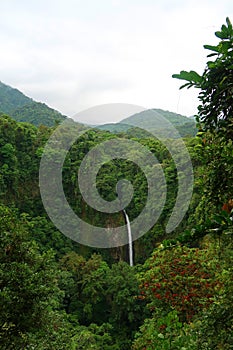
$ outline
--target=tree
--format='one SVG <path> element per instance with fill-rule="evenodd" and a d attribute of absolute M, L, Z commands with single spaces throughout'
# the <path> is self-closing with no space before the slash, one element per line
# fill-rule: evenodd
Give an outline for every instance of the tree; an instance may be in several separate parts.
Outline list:
<path fill-rule="evenodd" d="M 145 313 L 145 304 L 136 298 L 139 292 L 137 276 L 136 277 L 135 268 L 130 267 L 128 263 L 122 262 L 113 264 L 111 268 L 103 261 L 100 255 L 93 254 L 90 259 L 86 259 L 74 252 L 70 252 L 61 259 L 61 265 L 64 270 L 71 273 L 71 277 L 66 280 L 63 287 L 66 292 L 64 300 L 64 306 L 67 312 L 70 316 L 81 324 L 89 328 L 93 322 L 100 327 L 103 325 L 110 325 L 109 332 L 115 343 L 119 345 L 120 349 L 126 350 L 130 349 L 131 341 L 136 330 L 143 321 Z"/>
<path fill-rule="evenodd" d="M 181 71 L 180 74 L 173 74 L 174 78 L 182 79 L 189 82 L 180 87 L 194 87 L 200 89 L 199 98 L 201 103 L 198 108 L 198 121 L 200 121 L 200 127 L 205 131 L 209 130 L 212 132 L 223 135 L 226 139 L 232 139 L 233 135 L 233 29 L 229 18 L 226 18 L 226 25 L 222 25 L 221 30 L 215 33 L 216 37 L 221 39 L 217 46 L 208 45 L 204 45 L 204 48 L 213 52 L 206 57 L 216 57 L 215 61 L 208 61 L 204 73 L 200 75 L 194 71 Z"/>
<path fill-rule="evenodd" d="M 149 301 L 148 306 L 152 312 L 158 312 L 158 310 L 166 314 L 172 310 L 176 310 L 182 322 L 190 322 L 194 316 L 202 309 L 211 304 L 213 296 L 220 285 L 219 281 L 215 279 L 217 264 L 212 260 L 208 260 L 209 255 L 206 250 L 194 249 L 180 246 L 170 249 L 159 249 L 154 252 L 151 258 L 147 260 L 144 266 L 145 270 L 141 275 L 141 292 L 139 299 Z"/>
<path fill-rule="evenodd" d="M 0 304 L 1 312 L 0 319 L 1 349 L 14 350 L 28 348 L 29 345 L 31 349 L 54 349 L 52 348 L 66 349 L 69 343 L 64 331 L 64 317 L 59 311 L 60 300 L 62 296 L 62 292 L 58 287 L 59 272 L 53 258 L 53 253 L 49 251 L 43 254 L 40 254 L 36 245 L 30 238 L 28 231 L 26 220 L 24 218 L 18 219 L 14 213 L 7 207 L 0 206 L 0 223 L 1 239 L 0 243 L 1 247 L 0 252 Z"/>
<path fill-rule="evenodd" d="M 202 224 L 193 228 L 207 228 L 205 234 L 212 231 L 218 239 L 218 250 L 220 269 L 219 277 L 223 286 L 221 293 L 215 295 L 213 302 L 209 309 L 203 311 L 195 321 L 193 328 L 189 333 L 194 335 L 197 339 L 196 345 L 198 349 L 231 349 L 233 344 L 232 333 L 232 262 L 232 227 L 233 169 L 233 146 L 232 142 L 233 136 L 233 27 L 228 17 L 225 25 L 222 25 L 221 30 L 214 33 L 221 41 L 215 46 L 207 45 L 203 46 L 212 52 L 208 56 L 216 59 L 208 62 L 202 76 L 193 71 L 187 72 L 182 70 L 179 75 L 174 73 L 173 77 L 188 81 L 180 88 L 187 87 L 200 88 L 199 99 L 201 103 L 198 108 L 197 121 L 199 125 L 199 135 L 202 141 L 202 145 L 198 152 L 202 160 L 203 168 L 198 180 L 202 189 L 202 197 L 196 211 L 196 221 Z"/>
<path fill-rule="evenodd" d="M 216 37 L 221 39 L 217 46 L 207 45 L 203 46 L 212 52 L 206 57 L 216 59 L 207 62 L 206 67 L 202 75 L 200 75 L 194 71 L 181 71 L 180 74 L 174 74 L 172 77 L 188 81 L 180 88 L 189 87 L 194 87 L 200 89 L 199 98 L 201 103 L 198 107 L 198 113 L 197 120 L 199 127 L 199 135 L 202 139 L 202 149 L 203 161 L 205 165 L 202 184 L 204 195 L 199 208 L 200 213 L 206 213 L 205 208 L 213 209 L 215 212 L 217 207 L 221 208 L 228 200 L 232 199 L 233 191 L 233 178 L 232 163 L 233 155 L 232 150 L 233 128 L 233 29 L 229 18 L 226 18 L 226 25 L 222 25 L 221 30 L 215 33 Z"/>

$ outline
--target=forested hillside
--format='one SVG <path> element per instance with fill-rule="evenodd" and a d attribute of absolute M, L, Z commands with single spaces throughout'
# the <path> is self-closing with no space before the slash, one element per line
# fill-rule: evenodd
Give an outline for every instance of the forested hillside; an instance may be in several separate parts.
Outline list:
<path fill-rule="evenodd" d="M 0 83 L 0 111 L 9 114 L 16 109 L 26 105 L 32 103 L 32 99 L 26 96 L 21 92 L 20 91 L 9 86 L 1 82 Z"/>
<path fill-rule="evenodd" d="M 49 107 L 45 104 L 43 103 L 37 102 L 33 102 L 28 105 L 15 109 L 11 114 L 11 117 L 20 122 L 27 122 L 32 124 L 36 126 L 43 125 L 49 126 L 53 126 L 63 121 L 66 117 L 59 112 Z"/>
<path fill-rule="evenodd" d="M 184 86 L 199 88 L 198 136 L 188 136 L 183 139 L 192 161 L 194 184 L 191 202 L 184 218 L 176 229 L 167 234 L 166 227 L 176 202 L 180 184 L 179 179 L 185 179 L 187 160 L 178 140 L 165 135 L 159 139 L 139 127 L 115 133 L 104 130 L 89 129 L 70 120 L 71 129 L 76 127 L 80 132 L 80 136 L 67 153 L 62 170 L 62 178 L 65 195 L 75 214 L 91 225 L 110 228 L 124 225 L 124 216 L 122 211 L 106 214 L 89 206 L 82 196 L 77 175 L 81 164 L 86 155 L 98 145 L 106 141 L 133 141 L 149 150 L 157 159 L 163 171 L 167 188 L 163 209 L 156 223 L 147 233 L 133 243 L 134 266 L 129 265 L 128 245 L 108 249 L 85 246 L 71 240 L 61 233 L 50 220 L 43 206 L 39 185 L 39 168 L 45 145 L 57 126 L 35 125 L 14 120 L 6 112 L 0 114 L 0 272 L 0 335 L 0 350 L 92 350 L 209 350 L 218 349 L 227 350 L 233 348 L 232 308 L 233 284 L 232 276 L 233 188 L 233 147 L 232 143 L 233 105 L 232 89 L 233 31 L 229 18 L 216 35 L 220 41 L 217 46 L 205 45 L 206 49 L 211 50 L 211 55 L 203 74 L 183 71 L 173 77 L 185 80 Z M 136 149 L 125 149 L 128 157 L 116 158 L 103 164 L 96 177 L 96 187 L 101 197 L 110 202 L 117 198 L 116 185 L 119 180 L 126 179 L 131 182 L 135 193 L 125 209 L 131 222 L 142 212 L 148 197 L 148 185 L 144 171 L 130 159 L 138 157 Z M 67 138 L 66 130 L 60 129 L 63 134 L 62 142 L 56 139 L 56 147 L 49 149 L 52 164 L 59 160 L 60 153 L 64 152 Z M 21 111 L 33 119 L 32 105 L 21 102 L 18 118 Z M 177 159 L 173 159 L 173 153 L 179 151 L 180 173 L 176 168 Z M 164 183 L 158 180 L 157 187 L 163 189 Z M 147 172 L 153 172 L 154 168 L 147 164 Z M 156 212 L 156 201 L 150 213 Z M 179 126 L 179 117 L 173 121 Z M 35 109 L 45 108 L 36 104 Z"/>
<path fill-rule="evenodd" d="M 197 131 L 195 120 L 191 117 L 189 118 L 185 116 L 171 112 L 160 109 L 151 109 L 136 114 L 122 120 L 118 123 L 113 124 L 105 124 L 97 127 L 100 129 L 105 130 L 116 133 L 125 132 L 130 134 L 135 132 L 136 127 L 140 129 L 144 132 L 144 135 L 151 132 L 153 134 L 154 132 L 159 133 L 162 137 L 173 138 L 174 136 L 171 131 L 166 125 L 163 125 L 160 120 L 158 122 L 157 116 L 164 118 L 168 121 L 176 128 L 179 133 L 181 137 L 194 136 L 196 135 Z"/>
<path fill-rule="evenodd" d="M 28 122 L 34 125 L 38 126 L 40 125 L 53 126 L 63 121 L 66 117 L 59 112 L 47 106 L 46 104 L 34 101 L 34 100 L 26 96 L 18 90 L 11 87 L 0 82 L 0 112 L 5 113 L 9 115 L 14 119 L 21 122 Z"/>

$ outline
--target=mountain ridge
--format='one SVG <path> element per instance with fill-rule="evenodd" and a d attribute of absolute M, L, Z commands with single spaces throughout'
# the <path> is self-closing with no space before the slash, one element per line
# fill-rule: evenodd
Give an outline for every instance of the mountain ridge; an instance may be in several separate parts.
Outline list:
<path fill-rule="evenodd" d="M 141 134 L 144 130 L 145 136 L 149 133 L 154 134 L 154 135 L 158 134 L 162 137 L 174 138 L 190 136 L 196 136 L 197 130 L 195 121 L 191 116 L 190 118 L 176 113 L 160 109 L 155 108 L 140 112 L 128 117 L 123 119 L 117 123 L 109 123 L 97 126 L 95 127 L 101 130 L 109 131 L 113 133 L 119 133 L 124 132 L 132 134 L 134 129 L 136 134 Z M 141 132 L 138 131 L 141 129 Z"/>
<path fill-rule="evenodd" d="M 19 90 L 8 85 L 3 83 L 4 82 L 0 81 L 0 111 L 4 113 L 8 114 L 12 113 L 15 109 L 22 107 L 33 102 L 33 99 L 25 95 Z"/>
<path fill-rule="evenodd" d="M 154 108 L 137 113 L 123 119 L 117 123 L 110 123 L 94 126 L 92 125 L 91 127 L 115 133 L 128 133 L 132 134 L 135 130 L 135 134 L 140 134 L 144 131 L 145 135 L 149 133 L 154 134 L 159 133 L 161 137 L 171 137 L 173 138 L 189 136 L 195 136 L 197 131 L 194 119 L 183 115 L 168 111 Z M 51 127 L 63 122 L 67 117 L 56 110 L 48 106 L 42 102 L 38 102 L 25 95 L 19 90 L 3 83 L 0 80 L 0 112 L 5 113 L 18 122 L 27 122 L 36 126 L 43 125 Z M 177 131 L 175 136 L 174 130 Z"/>
<path fill-rule="evenodd" d="M 7 85 L 0 81 L 0 112 L 7 114 L 15 120 L 19 122 L 27 122 L 37 126 L 41 125 L 45 125 L 50 127 L 55 125 L 61 122 L 67 118 L 67 116 L 63 115 L 58 111 L 48 106 L 44 103 L 36 101 L 29 97 L 25 95 L 19 90 L 8 85 Z"/>

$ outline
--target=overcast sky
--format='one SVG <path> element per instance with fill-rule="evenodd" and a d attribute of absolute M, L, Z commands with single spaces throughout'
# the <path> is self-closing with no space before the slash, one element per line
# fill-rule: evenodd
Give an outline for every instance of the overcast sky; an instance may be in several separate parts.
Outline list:
<path fill-rule="evenodd" d="M 87 108 L 106 103 L 125 103 L 139 105 L 148 108 L 160 108 L 189 116 L 195 114 L 198 103 L 197 92 L 190 90 L 179 90 L 180 82 L 170 77 L 174 73 L 179 73 L 181 69 L 189 70 L 193 69 L 202 74 L 206 61 L 207 51 L 203 49 L 203 44 L 216 44 L 214 32 L 220 28 L 228 15 L 233 22 L 233 0 L 227 0 L 189 0 L 59 0 L 0 0 L 0 42 L 1 46 L 0 65 L 0 78 L 2 82 L 17 88 L 33 99 L 44 102 L 66 115 L 71 116 Z M 106 116 L 105 122 L 117 121 L 117 117 Z"/>

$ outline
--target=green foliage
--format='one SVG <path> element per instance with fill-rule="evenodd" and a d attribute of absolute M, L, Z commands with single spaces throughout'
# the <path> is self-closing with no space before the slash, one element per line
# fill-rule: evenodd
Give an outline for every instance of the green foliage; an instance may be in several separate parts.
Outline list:
<path fill-rule="evenodd" d="M 208 245 L 208 250 L 202 250 L 182 248 L 172 248 L 153 255 L 157 257 L 155 264 L 152 256 L 145 264 L 146 271 L 141 273 L 141 299 L 150 301 L 149 306 L 153 309 L 151 319 L 145 319 L 144 324 L 140 327 L 140 331 L 135 336 L 132 349 L 138 350 L 151 349 L 180 349 L 193 350 L 232 349 L 233 341 L 232 334 L 232 286 L 232 241 L 231 236 L 227 235 L 221 239 L 223 244 L 216 249 L 216 243 L 204 242 Z M 184 294 L 191 292 L 193 297 L 196 290 L 197 292 L 197 303 L 193 314 L 193 306 L 195 302 L 192 297 L 181 306 L 188 309 L 188 313 L 192 312 L 192 317 L 188 323 L 181 322 L 182 314 L 178 312 L 179 304 L 183 298 Z M 179 289 L 179 300 L 175 300 L 173 293 Z M 182 260 L 182 254 L 189 251 L 188 257 Z M 195 264 L 198 270 L 186 271 Z M 203 273 L 209 275 L 209 282 L 203 274 Z M 172 256 L 172 264 L 168 262 Z M 170 273 L 172 278 L 167 278 Z M 166 261 L 162 254 L 166 255 Z M 192 259 L 193 264 L 188 263 Z M 181 289 L 178 288 L 184 282 Z M 199 285 L 195 289 L 195 283 Z M 177 279 L 178 275 L 183 277 Z M 168 264 L 170 268 L 166 268 Z M 202 253 L 197 255 L 197 252 Z"/>
<path fill-rule="evenodd" d="M 18 124 L 6 115 L 0 115 L 0 197 L 5 204 L 15 204 L 20 208 L 23 203 L 24 211 L 30 211 L 29 207 L 39 194 L 38 181 L 39 158 L 36 154 L 37 148 L 43 145 L 41 141 L 42 135 L 42 130 L 36 129 L 33 125 Z M 28 186 L 24 186 L 26 182 Z M 48 134 L 47 129 L 46 132 Z"/>
<path fill-rule="evenodd" d="M 26 96 L 18 90 L 4 84 L 0 81 L 0 112 L 8 114 L 17 121 L 30 123 L 36 126 L 43 125 L 50 126 L 54 126 L 66 119 L 66 117 L 59 112 L 49 107 L 45 103 L 37 102 L 30 98 Z"/>
<path fill-rule="evenodd" d="M 186 335 L 188 336 L 185 343 L 185 348 L 188 348 L 189 342 L 189 336 L 192 339 L 196 339 L 195 344 L 192 348 L 193 350 L 232 349 L 233 345 L 233 330 L 232 326 L 233 322 L 232 305 L 233 290 L 232 271 L 232 262 L 233 257 L 232 252 L 232 239 L 226 236 L 223 242 L 225 244 L 218 248 L 222 252 L 219 256 L 219 262 L 221 266 L 221 270 L 219 271 L 218 276 L 224 288 L 221 289 L 221 292 L 215 295 L 213 302 L 208 309 L 204 309 L 194 320 L 189 326 L 186 326 Z"/>
<path fill-rule="evenodd" d="M 149 149 L 157 158 L 166 177 L 167 197 L 164 209 L 157 223 L 149 232 L 134 243 L 135 263 L 146 261 L 143 266 L 138 265 L 133 268 L 121 260 L 127 260 L 127 246 L 108 250 L 94 249 L 73 243 L 55 228 L 45 214 L 39 194 L 38 181 L 39 162 L 46 142 L 53 130 L 43 125 L 38 128 L 28 123 L 19 123 L 0 113 L 0 199 L 2 203 L 18 209 L 14 212 L 5 206 L 0 206 L 0 224 L 1 240 L 0 260 L 1 314 L 0 318 L 1 350 L 33 349 L 37 350 L 64 349 L 138 350 L 171 349 L 193 350 L 232 349 L 232 233 L 233 156 L 232 147 L 232 28 L 229 18 L 226 23 L 216 35 L 221 40 L 217 46 L 205 45 L 215 60 L 207 62 L 206 68 L 202 76 L 194 72 L 184 72 L 174 77 L 188 81 L 184 86 L 200 88 L 199 125 L 200 131 L 197 138 L 186 138 L 185 142 L 192 159 L 195 177 L 193 197 L 186 217 L 173 234 L 165 235 L 165 228 L 176 199 L 178 187 L 176 165 L 167 148 L 147 131 L 122 124 L 118 135 L 101 130 L 93 129 L 82 135 L 68 152 L 63 169 L 63 185 L 67 198 L 73 209 L 83 220 L 98 226 L 121 226 L 124 222 L 122 212 L 107 216 L 90 208 L 81 196 L 77 175 L 82 160 L 88 152 L 101 142 L 119 137 L 134 140 Z M 126 178 L 134 185 L 134 196 L 126 209 L 131 221 L 140 213 L 147 199 L 147 182 L 142 170 L 132 162 L 118 159 L 104 164 L 97 175 L 96 183 L 99 193 L 105 200 L 110 201 L 116 199 L 116 182 Z M 0 83 L 0 106 L 19 120 L 26 120 L 32 123 L 52 125 L 63 120 L 63 116 L 43 104 L 34 102 Z M 135 125 L 158 132 L 158 123 L 153 119 L 157 112 L 169 119 L 182 135 L 189 135 L 194 129 L 194 120 L 158 109 L 136 115 L 128 119 L 130 126 Z M 63 144 L 69 135 L 61 128 L 62 142 L 50 150 L 51 165 L 60 159 Z M 173 133 L 162 123 L 159 130 L 164 137 L 169 138 Z M 179 150 L 179 140 L 165 139 L 172 149 Z M 138 155 L 137 151 L 126 149 L 126 155 L 136 159 Z M 118 125 L 110 125 L 111 132 L 117 132 Z M 181 152 L 182 166 L 187 166 L 185 158 Z M 151 209 L 152 214 L 156 208 L 156 203 Z M 146 260 L 153 250 L 152 256 Z"/>
<path fill-rule="evenodd" d="M 220 296 L 216 298 L 212 306 L 207 310 L 202 313 L 193 325 L 189 332 L 192 337 L 196 337 L 197 340 L 195 349 L 205 350 L 220 349 L 225 350 L 232 349 L 233 345 L 233 330 L 232 323 L 233 325 L 232 305 L 233 301 L 232 296 L 233 295 L 232 282 L 229 289 L 229 281 L 227 281 L 227 292 Z M 231 279 L 231 276 L 228 276 L 228 279 Z"/>
<path fill-rule="evenodd" d="M 171 249 L 156 250 L 151 257 L 146 262 L 144 266 L 144 270 L 141 275 L 141 294 L 138 298 L 149 301 L 148 305 L 152 311 L 161 309 L 167 312 L 174 309 L 178 312 L 180 319 L 184 322 L 189 322 L 200 309 L 208 307 L 216 291 L 220 286 L 220 282 L 215 278 L 215 274 L 218 268 L 217 264 L 210 256 L 206 250 L 194 249 L 179 246 Z"/>
<path fill-rule="evenodd" d="M 111 325 L 107 324 L 103 324 L 100 326 L 95 325 L 97 324 L 92 324 L 88 327 L 80 326 L 76 335 L 72 337 L 72 344 L 70 349 L 73 350 L 120 350 L 119 345 L 115 344 L 110 334 L 112 330 Z"/>
<path fill-rule="evenodd" d="M 217 206 L 217 211 L 232 198 L 233 190 L 232 168 L 233 154 L 232 140 L 233 134 L 233 96 L 232 92 L 233 70 L 233 52 L 232 48 L 233 44 L 233 32 L 232 25 L 228 17 L 225 25 L 222 25 L 221 30 L 214 34 L 221 39 L 217 46 L 205 45 L 204 47 L 212 52 L 207 57 L 214 57 L 215 61 L 208 61 L 205 69 L 201 77 L 194 74 L 183 71 L 179 74 L 172 75 L 173 77 L 185 80 L 189 82 L 183 86 L 200 88 L 199 99 L 201 103 L 198 108 L 198 114 L 197 119 L 200 131 L 198 135 L 202 140 L 199 150 L 199 154 L 203 165 L 199 174 L 199 184 L 202 191 L 202 197 L 198 207 L 196 216 L 201 224 L 207 220 L 209 216 L 214 214 Z"/>
<path fill-rule="evenodd" d="M 200 173 L 199 184 L 202 189 L 202 199 L 198 207 L 197 215 L 199 219 L 206 220 L 209 215 L 215 211 L 220 209 L 228 200 L 232 198 L 233 190 L 233 177 L 232 173 L 233 149 L 232 140 L 227 140 L 222 137 L 218 137 L 214 134 L 207 133 L 199 153 L 202 155 L 204 165 Z"/>
<path fill-rule="evenodd" d="M 26 96 L 21 92 L 18 90 L 11 87 L 0 82 L 0 111 L 4 113 L 10 114 L 11 112 L 17 108 L 19 108 L 28 104 L 32 103 L 32 99 Z"/>
<path fill-rule="evenodd" d="M 59 112 L 47 106 L 46 104 L 38 102 L 31 102 L 30 104 L 16 109 L 12 112 L 10 114 L 12 118 L 19 122 L 25 122 L 30 123 L 36 126 L 42 125 L 49 126 L 53 126 L 59 123 L 60 123 L 66 119 L 66 117 Z"/>
<path fill-rule="evenodd" d="M 221 30 L 214 34 L 221 40 L 217 46 L 205 45 L 204 47 L 212 52 L 207 56 L 216 59 L 207 62 L 206 67 L 202 76 L 183 71 L 178 75 L 172 76 L 189 82 L 182 86 L 200 88 L 199 98 L 201 103 L 199 107 L 197 119 L 200 131 L 198 135 L 201 140 L 198 152 L 201 163 L 197 179 L 201 197 L 194 216 L 195 226 L 180 238 L 183 242 L 194 239 L 198 240 L 208 234 L 201 243 L 210 247 L 212 241 L 211 237 L 215 237 L 214 243 L 220 267 L 217 271 L 217 278 L 222 286 L 219 292 L 214 294 L 213 302 L 208 309 L 204 309 L 194 318 L 192 327 L 187 328 L 187 332 L 196 342 L 192 349 L 210 350 L 215 349 L 233 349 L 232 328 L 232 233 L 232 197 L 233 193 L 232 182 L 232 163 L 233 149 L 232 145 L 233 127 L 232 92 L 233 70 L 232 62 L 233 56 L 233 27 L 228 17 L 225 25 L 222 25 Z M 187 341 L 185 348 L 189 345 Z"/>
<path fill-rule="evenodd" d="M 175 78 L 183 80 L 189 81 L 189 83 L 187 83 L 181 86 L 180 89 L 184 88 L 185 87 L 189 88 L 194 86 L 199 88 L 201 85 L 202 78 L 199 74 L 194 71 L 186 72 L 188 71 L 181 71 L 180 74 L 173 74 L 172 77 Z"/>
<path fill-rule="evenodd" d="M 0 136 L 1 152 L 0 165 L 0 199 L 7 205 L 16 206 L 22 212 L 27 212 L 32 218 L 32 230 L 35 234 L 35 238 L 40 247 L 54 247 L 60 256 L 70 249 L 74 249 L 90 256 L 93 250 L 89 248 L 76 247 L 59 234 L 52 224 L 46 223 L 45 215 L 39 192 L 38 181 L 38 174 L 39 164 L 45 142 L 51 134 L 52 130 L 44 126 L 37 128 L 29 124 L 17 123 L 3 114 L 0 119 Z M 122 213 L 117 213 L 113 215 L 106 215 L 97 211 L 90 207 L 84 202 L 79 190 L 77 174 L 82 158 L 94 147 L 104 141 L 115 138 L 115 135 L 106 132 L 91 130 L 81 136 L 68 153 L 63 169 L 63 184 L 65 193 L 73 209 L 83 220 L 98 226 L 118 226 L 124 224 L 124 219 Z M 131 221 L 138 216 L 147 200 L 147 182 L 142 170 L 132 162 L 120 160 L 114 160 L 102 166 L 97 177 L 97 187 L 101 196 L 107 200 L 116 199 L 116 187 L 117 181 L 126 178 L 134 185 L 134 196 L 127 209 Z M 149 137 L 141 139 L 134 139 L 152 152 L 163 166 L 167 184 L 167 201 L 159 222 L 148 234 L 148 239 L 145 243 L 146 249 L 145 254 L 135 256 L 136 262 L 141 261 L 151 253 L 155 244 L 165 233 L 164 227 L 174 205 L 177 191 L 176 167 L 166 147 L 156 139 Z M 118 254 L 116 250 L 112 250 L 112 258 L 103 250 L 97 250 L 110 262 L 117 259 Z M 54 148 L 51 152 L 51 166 L 60 152 Z M 127 259 L 127 249 L 125 247 L 118 251 L 123 259 Z M 171 141 L 171 147 L 177 148 L 177 140 Z M 131 157 L 139 156 L 132 151 Z"/>
<path fill-rule="evenodd" d="M 61 267 L 72 275 L 63 282 L 62 288 L 66 293 L 64 300 L 64 305 L 67 312 L 81 324 L 89 327 L 91 323 L 95 322 L 99 326 L 104 323 L 111 325 L 110 335 L 122 350 L 130 349 L 130 344 L 134 334 L 138 327 L 142 323 L 144 316 L 144 303 L 140 303 L 136 297 L 139 293 L 138 282 L 134 269 L 127 264 L 122 262 L 117 264 L 113 264 L 111 268 L 103 261 L 100 255 L 94 255 L 88 260 L 73 252 L 71 252 L 63 257 L 61 261 Z"/>
<path fill-rule="evenodd" d="M 63 181 L 64 189 L 72 209 L 85 221 L 94 225 L 99 226 L 111 227 L 123 225 L 124 221 L 122 213 L 110 214 L 112 215 L 102 213 L 88 206 L 83 199 L 79 189 L 77 174 L 78 169 L 83 157 L 92 149 L 101 142 L 111 139 L 115 140 L 116 136 L 112 134 L 93 130 L 81 136 L 78 141 L 72 147 L 67 155 L 63 170 Z M 119 180 L 126 179 L 133 185 L 134 191 L 134 195 L 130 203 L 126 209 L 131 221 L 139 215 L 144 207 L 147 200 L 148 186 L 143 170 L 139 168 L 136 164 L 130 161 L 119 159 L 115 159 L 104 164 L 98 172 L 96 180 L 96 186 L 100 195 L 107 201 L 113 201 L 116 197 L 116 185 Z M 159 141 L 154 138 L 150 137 L 138 139 L 134 137 L 133 140 L 139 143 L 153 153 L 160 163 L 163 169 L 165 175 L 167 187 L 167 200 L 164 209 L 156 226 L 152 228 L 143 242 L 144 252 L 135 255 L 136 262 L 143 261 L 142 254 L 146 257 L 151 253 L 155 245 L 165 234 L 165 226 L 168 219 L 171 214 L 176 198 L 178 185 L 176 167 L 174 162 L 167 148 Z M 124 149 L 126 156 L 136 160 L 139 155 L 135 150 Z M 179 146 L 179 140 L 168 140 L 171 149 L 177 150 Z M 165 192 L 164 184 L 159 185 L 159 179 L 157 179 L 159 189 Z M 180 159 L 183 160 L 183 167 L 185 170 L 186 158 L 180 155 Z M 153 206 L 152 211 L 156 212 L 158 209 L 155 202 Z M 151 165 L 147 170 L 153 173 L 154 169 Z"/>
<path fill-rule="evenodd" d="M 153 132 L 159 133 L 160 137 L 170 138 L 168 137 L 174 138 L 174 135 L 171 129 L 164 124 L 160 121 L 158 122 L 157 116 L 161 116 L 170 122 L 178 131 L 182 137 L 189 135 L 194 136 L 196 133 L 195 123 L 193 119 L 182 115 L 171 112 L 158 109 L 151 109 L 153 110 L 148 110 L 141 112 L 129 117 L 122 120 L 118 125 L 124 124 L 122 125 L 128 124 L 129 128 L 133 126 Z M 130 129 L 126 132 L 131 134 L 135 131 Z"/>
<path fill-rule="evenodd" d="M 27 217 L 28 224 L 30 227 L 30 232 L 31 236 L 36 242 L 41 253 L 45 252 L 49 250 L 54 250 L 56 260 L 58 260 L 67 253 L 71 251 L 78 251 L 79 249 L 78 245 L 65 236 L 58 230 L 54 226 L 52 222 L 47 218 L 43 216 L 37 216 L 33 217 Z"/>
<path fill-rule="evenodd" d="M 141 112 L 129 117 L 122 120 L 121 122 L 113 124 L 106 124 L 95 127 L 101 130 L 104 130 L 119 134 L 124 133 L 130 137 L 135 137 L 140 138 L 151 137 L 150 130 L 152 133 L 155 131 L 160 133 L 160 136 L 173 138 L 174 136 L 170 130 L 156 120 L 156 115 L 160 115 L 169 121 L 178 131 L 181 137 L 190 136 L 195 136 L 197 131 L 194 120 L 190 118 L 171 112 L 160 109 L 154 109 Z"/>
<path fill-rule="evenodd" d="M 165 316 L 160 316 L 154 317 L 150 319 L 146 319 L 142 327 L 140 327 L 140 332 L 136 333 L 135 339 L 133 343 L 132 350 L 171 350 L 192 350 L 196 349 L 196 342 L 197 338 L 189 334 L 186 330 L 187 326 L 186 326 L 180 322 L 176 311 L 171 311 Z"/>
<path fill-rule="evenodd" d="M 56 267 L 52 253 L 48 251 L 41 256 L 34 241 L 29 240 L 27 224 L 25 223 L 23 218 L 19 219 L 6 207 L 0 206 L 0 213 L 1 244 L 0 255 L 0 287 L 1 291 L 0 295 L 1 311 L 0 322 L 1 342 L 1 349 L 14 349 L 33 348 L 33 343 L 44 343 L 43 349 L 49 349 L 59 347 L 61 349 L 66 349 L 65 341 L 63 331 L 63 317 L 57 311 L 62 294 L 58 287 L 59 271 Z M 46 343 L 42 340 L 46 335 Z M 52 336 L 47 336 L 51 332 Z"/>

